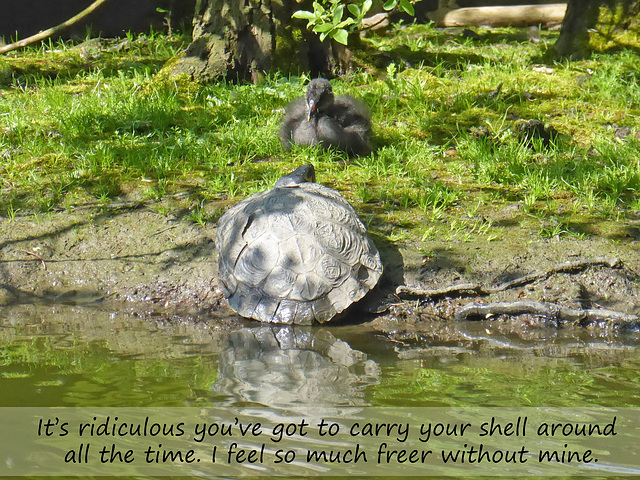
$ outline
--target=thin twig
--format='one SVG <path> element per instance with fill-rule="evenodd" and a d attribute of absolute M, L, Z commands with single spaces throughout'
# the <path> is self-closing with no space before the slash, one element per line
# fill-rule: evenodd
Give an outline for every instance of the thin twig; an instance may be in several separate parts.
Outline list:
<path fill-rule="evenodd" d="M 456 320 L 486 319 L 498 315 L 508 315 L 513 316 L 525 314 L 539 315 L 558 320 L 578 322 L 619 321 L 620 322 L 635 322 L 640 321 L 640 316 L 632 314 L 627 314 L 617 311 L 606 309 L 573 309 L 553 303 L 526 301 L 517 301 L 515 302 L 499 302 L 487 304 L 471 304 L 461 307 L 455 314 Z"/>
<path fill-rule="evenodd" d="M 156 236 L 169 230 L 174 229 L 178 227 L 178 225 L 172 225 L 158 231 L 151 235 L 152 236 Z"/>
<path fill-rule="evenodd" d="M 11 51 L 19 49 L 50 37 L 76 23 L 91 13 L 102 4 L 108 0 L 97 0 L 82 11 L 68 20 L 56 26 L 40 32 L 39 33 L 19 41 L 0 47 L 0 54 L 7 53 Z"/>
<path fill-rule="evenodd" d="M 46 267 L 45 261 L 42 258 L 42 257 L 34 253 L 23 249 L 19 249 L 19 251 L 35 257 L 41 261 L 41 264 L 44 270 L 48 269 Z"/>
<path fill-rule="evenodd" d="M 617 258 L 612 258 L 598 257 L 598 258 L 561 263 L 545 271 L 530 273 L 493 287 L 486 287 L 477 283 L 467 283 L 455 284 L 447 287 L 436 289 L 422 289 L 410 287 L 403 285 L 397 287 L 396 294 L 424 298 L 429 298 L 452 294 L 461 294 L 465 292 L 469 292 L 481 295 L 487 295 L 506 290 L 542 279 L 545 279 L 556 273 L 569 273 L 579 271 L 591 266 L 606 266 L 612 268 L 616 268 L 621 265 L 621 261 Z"/>

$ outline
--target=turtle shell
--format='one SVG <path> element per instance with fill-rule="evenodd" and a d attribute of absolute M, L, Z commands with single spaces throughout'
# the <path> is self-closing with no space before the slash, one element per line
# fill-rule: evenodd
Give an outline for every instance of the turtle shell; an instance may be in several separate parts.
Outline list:
<path fill-rule="evenodd" d="M 378 250 L 366 233 L 366 229 L 351 206 L 338 192 L 317 183 L 303 183 L 298 185 L 278 187 L 254 195 L 240 202 L 228 210 L 219 221 L 216 244 L 219 258 L 219 273 L 222 287 L 231 307 L 242 316 L 265 322 L 296 324 L 310 324 L 314 321 L 326 322 L 361 298 L 376 285 L 382 273 L 382 266 Z"/>

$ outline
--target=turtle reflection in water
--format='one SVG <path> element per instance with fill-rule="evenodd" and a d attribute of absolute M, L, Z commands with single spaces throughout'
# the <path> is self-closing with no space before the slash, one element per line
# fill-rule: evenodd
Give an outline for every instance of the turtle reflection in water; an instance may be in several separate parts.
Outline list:
<path fill-rule="evenodd" d="M 278 180 L 273 189 L 253 195 L 229 209 L 219 221 L 216 243 L 219 257 L 219 273 L 222 287 L 231 307 L 242 316 L 265 322 L 293 324 L 310 324 L 314 321 L 326 322 L 361 298 L 376 285 L 382 273 L 382 266 L 378 250 L 366 233 L 366 229 L 349 203 L 337 192 L 315 182 L 315 172 L 312 165 L 305 165 Z"/>
<path fill-rule="evenodd" d="M 217 379 L 211 390 L 227 396 L 231 402 L 253 402 L 270 406 L 266 413 L 277 417 L 281 412 L 275 406 L 287 407 L 310 417 L 322 408 L 329 414 L 333 407 L 340 405 L 366 405 L 365 392 L 368 386 L 379 383 L 380 367 L 363 352 L 352 348 L 348 343 L 335 337 L 328 331 L 306 326 L 276 325 L 262 325 L 256 327 L 244 328 L 231 332 L 226 341 L 226 347 L 219 356 L 219 369 Z"/>

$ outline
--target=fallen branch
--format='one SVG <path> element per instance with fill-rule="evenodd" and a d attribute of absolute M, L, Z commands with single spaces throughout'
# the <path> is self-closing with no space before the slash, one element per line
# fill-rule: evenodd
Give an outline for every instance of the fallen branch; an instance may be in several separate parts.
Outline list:
<path fill-rule="evenodd" d="M 50 37 L 60 32 L 79 21 L 91 13 L 102 4 L 108 0 L 96 0 L 84 10 L 68 20 L 56 26 L 40 32 L 23 40 L 0 47 L 0 54 L 7 53 L 27 46 Z"/>
<path fill-rule="evenodd" d="M 632 314 L 628 314 L 608 309 L 573 309 L 552 303 L 525 301 L 517 301 L 515 302 L 501 302 L 486 304 L 469 304 L 457 310 L 455 314 L 456 320 L 486 319 L 498 315 L 505 315 L 514 316 L 526 314 L 538 315 L 557 320 L 588 323 L 602 321 L 635 322 L 640 321 L 640 316 Z"/>
<path fill-rule="evenodd" d="M 389 13 L 380 13 L 372 16 L 364 18 L 360 27 L 360 31 L 371 30 L 387 27 L 389 24 Z"/>
<path fill-rule="evenodd" d="M 488 26 L 492 27 L 509 26 L 552 25 L 562 24 L 567 7 L 566 3 L 557 3 L 559 4 L 537 5 L 493 6 L 459 8 L 451 10 L 443 8 L 429 14 L 430 19 L 434 20 L 437 26 L 451 27 L 460 26 Z"/>
<path fill-rule="evenodd" d="M 403 285 L 397 287 L 396 294 L 424 298 L 438 297 L 451 294 L 461 294 L 465 291 L 479 295 L 487 295 L 516 287 L 542 279 L 545 279 L 556 273 L 569 273 L 579 271 L 591 266 L 606 266 L 612 268 L 617 268 L 622 264 L 618 258 L 612 258 L 598 257 L 598 258 L 561 263 L 546 271 L 530 273 L 493 287 L 486 287 L 477 283 L 467 283 L 455 284 L 447 287 L 436 289 L 422 289 L 410 287 Z"/>

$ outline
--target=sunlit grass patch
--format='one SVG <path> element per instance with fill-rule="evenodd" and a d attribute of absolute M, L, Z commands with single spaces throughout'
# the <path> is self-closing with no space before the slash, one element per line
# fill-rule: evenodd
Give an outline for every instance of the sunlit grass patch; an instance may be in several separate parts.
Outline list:
<path fill-rule="evenodd" d="M 584 60 L 543 63 L 544 53 L 557 34 L 543 31 L 541 44 L 530 43 L 518 29 L 477 30 L 476 39 L 430 26 L 398 26 L 391 34 L 368 38 L 364 42 L 383 51 L 364 68 L 332 81 L 336 94 L 349 94 L 366 102 L 371 108 L 375 149 L 367 156 L 352 158 L 338 152 L 308 147 L 283 148 L 276 134 L 287 103 L 304 94 L 308 78 L 271 75 L 258 85 L 216 83 L 200 84 L 156 75 L 164 63 L 179 50 L 180 40 L 161 36 L 92 41 L 82 46 L 64 43 L 29 49 L 0 60 L 0 132 L 0 214 L 11 219 L 18 212 L 46 212 L 88 202 L 108 203 L 125 196 L 154 201 L 176 193 L 188 195 L 194 205 L 186 215 L 199 226 L 215 220 L 206 202 L 230 203 L 271 186 L 278 177 L 307 162 L 315 165 L 321 183 L 339 190 L 352 203 L 372 231 L 393 241 L 416 240 L 466 241 L 477 237 L 492 240 L 504 234 L 495 213 L 515 204 L 512 215 L 542 238 L 585 234 L 574 228 L 573 216 L 587 223 L 616 222 L 639 208 L 640 168 L 638 163 L 640 100 L 637 51 L 629 49 Z M 558 133 L 550 140 L 522 137 L 517 123 L 536 120 Z"/>

